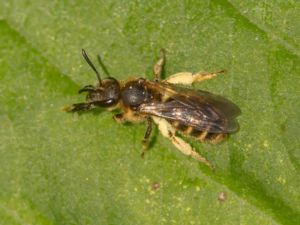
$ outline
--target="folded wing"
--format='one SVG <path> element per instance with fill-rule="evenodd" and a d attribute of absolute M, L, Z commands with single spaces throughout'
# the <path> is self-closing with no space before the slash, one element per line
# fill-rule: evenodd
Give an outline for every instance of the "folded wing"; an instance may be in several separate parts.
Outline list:
<path fill-rule="evenodd" d="M 177 121 L 184 125 L 193 127 L 198 130 L 205 131 L 212 133 L 231 133 L 237 131 L 239 127 L 236 118 L 241 112 L 238 106 L 223 97 L 204 91 L 193 91 L 189 89 L 182 88 L 178 88 L 174 86 L 161 84 L 157 84 L 158 88 L 165 98 L 165 102 L 153 102 L 140 105 L 139 110 L 142 113 L 153 115 L 173 121 Z"/>

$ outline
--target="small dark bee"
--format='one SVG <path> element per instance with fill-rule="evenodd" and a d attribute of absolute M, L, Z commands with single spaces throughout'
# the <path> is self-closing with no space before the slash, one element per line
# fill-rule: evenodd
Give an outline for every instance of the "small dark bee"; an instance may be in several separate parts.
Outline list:
<path fill-rule="evenodd" d="M 86 102 L 74 104 L 65 108 L 65 111 L 70 112 L 84 111 L 92 109 L 96 107 L 103 107 L 109 110 L 121 109 L 122 113 L 114 115 L 114 119 L 119 122 L 129 121 L 132 122 L 138 122 L 147 121 L 148 125 L 143 140 L 144 146 L 146 146 L 152 130 L 152 122 L 156 123 L 159 129 L 164 136 L 170 139 L 175 146 L 182 152 L 211 167 L 208 160 L 193 150 L 193 148 L 181 138 L 177 136 L 176 131 L 178 131 L 185 135 L 194 137 L 202 142 L 218 143 L 228 136 L 229 134 L 237 131 L 239 127 L 236 118 L 240 113 L 240 108 L 230 101 L 220 96 L 201 90 L 196 91 L 176 86 L 176 84 L 188 85 L 205 80 L 213 78 L 224 71 L 213 73 L 196 73 L 184 72 L 175 74 L 162 81 L 160 79 L 165 61 L 165 53 L 162 49 L 162 56 L 155 65 L 153 70 L 155 78 L 154 81 L 147 80 L 143 78 L 131 78 L 125 81 L 119 81 L 109 75 L 99 56 L 98 60 L 103 70 L 108 77 L 102 81 L 99 73 L 94 66 L 84 50 L 82 50 L 82 54 L 85 60 L 95 72 L 99 82 L 96 86 L 88 85 L 79 90 L 79 93 L 87 92 Z M 146 147 L 141 154 L 144 155 Z"/>

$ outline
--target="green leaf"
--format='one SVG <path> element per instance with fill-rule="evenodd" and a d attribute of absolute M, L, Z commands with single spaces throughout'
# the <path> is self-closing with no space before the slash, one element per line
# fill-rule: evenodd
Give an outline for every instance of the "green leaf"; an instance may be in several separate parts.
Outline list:
<path fill-rule="evenodd" d="M 0 11 L 0 103 L 0 170 L 0 224 L 295 224 L 300 222 L 300 195 L 299 191 L 300 147 L 299 136 L 300 118 L 299 39 L 298 2 L 218 0 L 206 1 L 83 1 L 2 1 Z M 84 85 L 96 82 L 96 77 L 81 57 L 81 48 L 85 48 L 94 62 L 100 52 L 109 71 L 119 80 L 135 75 L 152 79 L 152 66 L 158 58 L 161 46 L 167 49 L 166 75 L 182 71 L 217 71 L 226 68 L 227 74 L 195 86 L 216 93 L 221 94 L 237 103 L 243 111 L 239 119 L 241 130 L 227 141 L 219 145 L 202 144 L 190 139 L 187 140 L 217 168 L 214 172 L 192 159 L 181 154 L 156 130 L 153 136 L 153 145 L 143 161 L 140 157 L 141 143 L 145 129 L 145 124 L 123 125 L 114 123 L 111 112 L 97 111 L 80 115 L 64 113 L 60 110 L 63 106 L 82 101 L 84 97 L 77 94 L 78 89 Z M 226 193 L 225 201 L 217 200 L 222 193 Z M 158 185 L 158 189 L 153 189 L 153 184 Z"/>

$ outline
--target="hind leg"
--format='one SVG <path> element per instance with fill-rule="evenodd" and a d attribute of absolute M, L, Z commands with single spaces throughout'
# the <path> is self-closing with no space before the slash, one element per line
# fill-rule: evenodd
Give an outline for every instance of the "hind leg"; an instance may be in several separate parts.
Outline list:
<path fill-rule="evenodd" d="M 168 83 L 175 84 L 190 85 L 197 82 L 201 82 L 205 80 L 211 79 L 215 77 L 219 74 L 224 72 L 225 71 L 220 71 L 215 73 L 199 72 L 198 73 L 184 72 L 178 73 L 171 76 L 162 81 Z"/>
<path fill-rule="evenodd" d="M 195 151 L 193 149 L 190 144 L 189 144 L 179 137 L 176 136 L 176 132 L 174 128 L 164 119 L 159 118 L 157 117 L 153 117 L 154 122 L 157 124 L 159 129 L 163 136 L 167 137 L 173 144 L 176 148 L 184 154 L 190 156 L 200 162 L 203 163 L 212 169 L 214 168 L 212 166 L 207 159 Z"/>

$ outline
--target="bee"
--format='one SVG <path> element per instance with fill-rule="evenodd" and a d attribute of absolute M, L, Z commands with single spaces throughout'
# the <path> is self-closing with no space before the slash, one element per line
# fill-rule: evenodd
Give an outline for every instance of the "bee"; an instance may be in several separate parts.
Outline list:
<path fill-rule="evenodd" d="M 193 149 L 191 145 L 178 136 L 178 132 L 185 136 L 190 136 L 202 142 L 219 143 L 232 133 L 236 132 L 239 128 L 236 118 L 241 112 L 238 106 L 225 98 L 206 91 L 199 90 L 195 91 L 178 85 L 189 85 L 213 78 L 224 71 L 213 73 L 198 72 L 200 73 L 183 72 L 172 75 L 161 81 L 161 76 L 166 59 L 164 50 L 161 51 L 162 55 L 153 68 L 154 80 L 148 80 L 144 78 L 130 78 L 124 81 L 119 81 L 109 74 L 98 54 L 98 62 L 108 77 L 102 80 L 99 73 L 89 58 L 84 49 L 82 49 L 82 56 L 96 74 L 99 82 L 96 86 L 88 85 L 79 90 L 79 93 L 87 92 L 86 101 L 82 103 L 76 103 L 63 109 L 68 112 L 78 112 L 90 110 L 97 107 L 105 108 L 111 111 L 117 109 L 123 111 L 113 116 L 116 121 L 121 123 L 126 121 L 133 122 L 147 122 L 147 128 L 144 135 L 142 157 L 147 149 L 147 144 L 152 130 L 153 122 L 157 125 L 160 132 L 174 144 L 174 146 L 184 154 L 190 156 L 212 168 L 208 160 Z"/>

